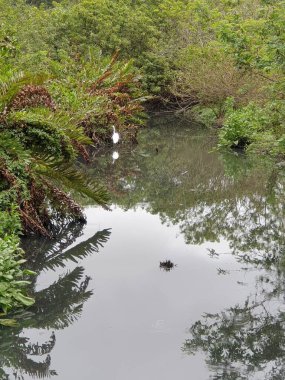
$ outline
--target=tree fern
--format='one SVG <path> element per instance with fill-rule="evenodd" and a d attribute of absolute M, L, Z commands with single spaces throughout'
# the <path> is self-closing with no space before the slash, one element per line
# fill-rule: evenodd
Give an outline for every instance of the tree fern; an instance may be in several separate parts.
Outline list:
<path fill-rule="evenodd" d="M 0 138 L 0 185 L 2 189 L 0 196 L 0 207 L 6 207 L 13 202 L 18 204 L 23 223 L 24 229 L 49 236 L 48 228 L 55 216 L 84 219 L 80 206 L 73 199 L 70 192 L 77 193 L 105 207 L 109 201 L 109 197 L 104 187 L 93 180 L 85 177 L 76 163 L 78 155 L 88 158 L 88 153 L 85 146 L 92 142 L 85 134 L 83 128 L 79 126 L 79 114 L 71 116 L 64 109 L 58 109 L 46 89 L 39 87 L 46 79 L 45 75 L 34 77 L 21 73 L 12 76 L 0 85 Z M 38 84 L 33 88 L 31 84 Z"/>

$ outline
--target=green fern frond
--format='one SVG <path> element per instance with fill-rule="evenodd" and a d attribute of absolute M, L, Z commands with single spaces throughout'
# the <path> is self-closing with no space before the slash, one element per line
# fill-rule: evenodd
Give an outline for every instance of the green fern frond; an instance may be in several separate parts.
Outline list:
<path fill-rule="evenodd" d="M 53 112 L 47 108 L 39 107 L 32 109 L 17 111 L 10 112 L 7 118 L 9 125 L 16 123 L 21 124 L 25 124 L 33 126 L 40 128 L 48 128 L 55 133 L 60 133 L 71 140 L 75 140 L 81 143 L 86 145 L 91 144 L 91 140 L 85 135 L 83 129 L 78 126 L 80 118 L 72 116 L 64 111 Z"/>
<path fill-rule="evenodd" d="M 7 131 L 1 131 L 0 129 L 0 156 L 3 160 L 4 156 L 7 160 L 8 157 L 12 159 L 13 160 L 17 160 L 21 162 L 22 163 L 26 163 L 27 165 L 30 161 L 30 152 L 26 149 L 23 146 L 18 139 L 16 139 L 14 135 L 11 132 Z"/>
<path fill-rule="evenodd" d="M 23 86 L 31 84 L 35 85 L 39 85 L 44 83 L 48 78 L 48 74 L 40 74 L 36 75 L 30 74 L 24 74 L 23 72 L 14 73 L 11 77 L 4 81 L 0 81 L 0 109 L 8 106 L 8 105 L 14 97 L 19 91 Z"/>
<path fill-rule="evenodd" d="M 62 162 L 60 163 L 52 157 L 46 156 L 44 161 L 40 158 L 34 160 L 35 168 L 36 172 L 44 178 L 47 178 L 53 182 L 59 185 L 63 185 L 68 191 L 72 190 L 81 195 L 88 198 L 93 200 L 98 204 L 106 208 L 110 200 L 110 196 L 105 187 L 95 181 L 91 178 L 89 178 L 76 167 L 71 163 L 66 163 Z"/>

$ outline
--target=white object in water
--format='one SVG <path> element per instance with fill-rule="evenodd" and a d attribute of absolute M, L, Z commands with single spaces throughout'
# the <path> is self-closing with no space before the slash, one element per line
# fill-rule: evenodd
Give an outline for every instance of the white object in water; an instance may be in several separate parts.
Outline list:
<path fill-rule="evenodd" d="M 120 138 L 119 134 L 120 133 L 116 132 L 115 127 L 113 124 L 112 129 L 113 127 L 113 132 L 112 139 L 114 144 L 117 144 Z"/>
<path fill-rule="evenodd" d="M 114 165 L 114 163 L 119 157 L 119 153 L 116 151 L 115 150 L 112 154 L 113 162 Z"/>

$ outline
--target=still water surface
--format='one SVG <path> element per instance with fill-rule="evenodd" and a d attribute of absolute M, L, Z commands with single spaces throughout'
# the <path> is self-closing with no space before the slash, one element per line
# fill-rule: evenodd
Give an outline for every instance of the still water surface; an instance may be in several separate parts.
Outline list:
<path fill-rule="evenodd" d="M 285 265 L 284 192 L 285 178 L 283 169 L 268 162 L 250 160 L 239 154 L 222 154 L 212 150 L 216 143 L 214 134 L 175 117 L 156 116 L 150 122 L 150 127 L 140 133 L 138 147 L 118 146 L 119 159 L 112 160 L 113 147 L 96 155 L 86 169 L 91 174 L 105 181 L 113 196 L 112 212 L 90 205 L 86 205 L 87 225 L 67 224 L 55 240 L 31 239 L 22 243 L 31 254 L 29 266 L 38 272 L 31 289 L 36 299 L 36 305 L 19 318 L 19 328 L 0 330 L 0 379 L 29 379 L 52 378 L 62 380 L 160 380 L 261 379 L 280 380 L 285 378 L 285 334 L 284 271 Z M 168 272 L 160 267 L 160 261 L 170 260 L 176 265 Z"/>

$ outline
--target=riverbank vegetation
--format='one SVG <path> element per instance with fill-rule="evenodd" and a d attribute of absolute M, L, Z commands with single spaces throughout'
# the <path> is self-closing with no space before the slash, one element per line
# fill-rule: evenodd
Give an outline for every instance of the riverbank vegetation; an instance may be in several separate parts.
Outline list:
<path fill-rule="evenodd" d="M 5 262 L 5 251 L 15 261 L 9 264 L 19 269 L 18 278 L 27 274 L 21 273 L 18 244 L 18 233 L 37 233 L 48 237 L 56 232 L 56 228 L 63 219 L 85 220 L 76 195 L 90 199 L 107 208 L 109 196 L 102 184 L 96 183 L 81 170 L 79 161 L 88 161 L 89 147 L 111 142 L 112 124 L 120 133 L 123 141 L 135 143 L 138 127 L 144 120 L 142 102 L 149 99 L 163 101 L 166 107 L 171 106 L 210 127 L 218 127 L 219 147 L 245 149 L 249 152 L 283 157 L 285 153 L 284 97 L 285 77 L 285 3 L 280 0 L 196 0 L 192 1 L 150 0 L 65 0 L 57 2 L 34 0 L 0 0 L 0 203 L 1 219 L 15 227 L 1 231 L 4 247 L 1 251 L 1 263 Z M 7 276 L 0 270 L 0 309 L 6 312 L 20 303 L 29 304 L 25 295 L 4 299 Z M 26 282 L 18 282 L 19 288 L 25 288 Z M 16 277 L 9 274 L 8 279 Z"/>
<path fill-rule="evenodd" d="M 284 76 L 284 33 L 285 8 L 284 1 L 256 0 L 202 0 L 188 1 L 154 0 L 146 2 L 141 0 L 130 1 L 116 0 L 67 0 L 56 2 L 40 1 L 19 1 L 15 3 L 5 0 L 1 0 L 1 48 L 5 55 L 5 62 L 34 73 L 43 72 L 64 78 L 69 86 L 75 81 L 74 74 L 84 80 L 92 78 L 93 70 L 102 71 L 102 63 L 115 54 L 118 60 L 116 68 L 123 62 L 133 67 L 146 95 L 155 95 L 169 102 L 177 101 L 178 105 L 205 124 L 223 127 L 220 140 L 222 145 L 233 146 L 258 145 L 261 152 L 283 152 Z"/>

